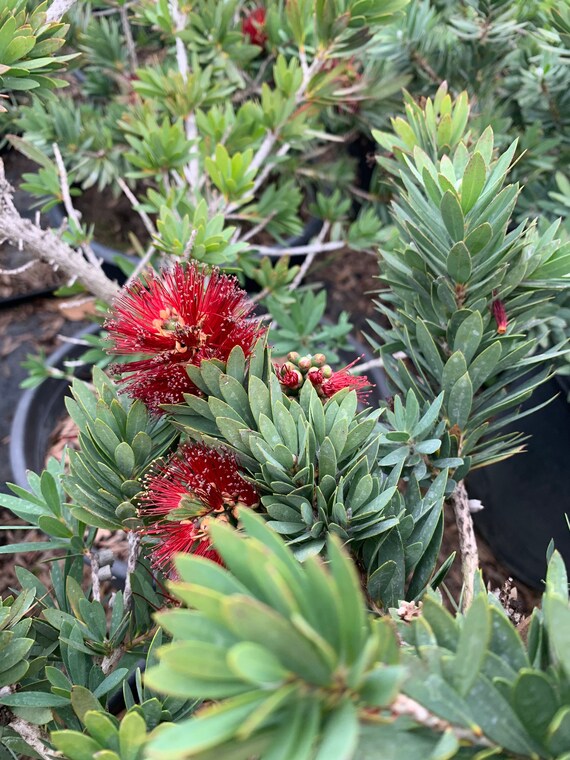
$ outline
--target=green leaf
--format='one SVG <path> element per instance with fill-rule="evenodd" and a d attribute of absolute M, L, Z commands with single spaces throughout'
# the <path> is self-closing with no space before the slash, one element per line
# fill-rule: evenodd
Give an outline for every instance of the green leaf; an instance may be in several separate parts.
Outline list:
<path fill-rule="evenodd" d="M 465 243 L 460 241 L 455 244 L 451 249 L 448 255 L 446 265 L 448 274 L 455 283 L 465 284 L 470 279 L 472 272 L 472 263 L 469 251 Z"/>
<path fill-rule="evenodd" d="M 76 731 L 66 730 L 61 731 L 56 731 L 51 734 L 51 739 L 56 748 L 66 756 L 70 760 L 92 760 L 96 753 L 102 748 L 95 740 Z"/>
<path fill-rule="evenodd" d="M 461 696 L 465 697 L 471 689 L 482 667 L 487 651 L 488 644 L 491 636 L 491 623 L 489 609 L 486 599 L 485 594 L 479 594 L 474 600 L 464 619 L 459 638 L 456 653 L 453 660 L 453 683 L 455 688 Z"/>
<path fill-rule="evenodd" d="M 491 376 L 501 357 L 502 353 L 501 341 L 495 341 L 477 356 L 473 361 L 469 367 L 469 373 L 471 380 L 474 394 L 478 390 L 487 379 Z"/>
<path fill-rule="evenodd" d="M 139 751 L 146 741 L 146 726 L 144 717 L 136 712 L 130 712 L 121 719 L 119 730 L 119 744 L 121 760 L 136 760 L 140 757 Z"/>
<path fill-rule="evenodd" d="M 0 704 L 10 707 L 14 706 L 35 707 L 61 707 L 69 704 L 69 699 L 46 692 L 24 691 L 20 691 L 0 697 Z"/>
<path fill-rule="evenodd" d="M 231 739 L 254 709 L 262 704 L 268 696 L 264 693 L 256 692 L 252 692 L 228 699 L 221 703 L 205 709 L 198 718 L 183 721 L 174 726 L 168 726 L 159 731 L 148 745 L 149 753 L 158 758 L 168 758 L 173 756 L 192 757 L 207 749 L 221 744 L 225 741 Z"/>
<path fill-rule="evenodd" d="M 354 753 L 358 742 L 359 730 L 358 716 L 354 704 L 347 699 L 343 702 L 330 713 L 323 727 L 320 744 L 315 755 L 315 760 L 329 760 L 333 757 L 337 760 L 350 760 L 354 757 Z"/>
<path fill-rule="evenodd" d="M 486 175 L 486 167 L 485 162 L 480 153 L 475 152 L 470 159 L 465 169 L 462 182 L 461 191 L 461 206 L 464 213 L 467 213 L 473 206 L 478 199 L 485 183 Z"/>
<path fill-rule="evenodd" d="M 547 744 L 550 750 L 556 755 L 566 752 L 570 746 L 570 706 L 564 706 L 559 711 L 555 717 L 549 729 L 549 736 Z"/>
<path fill-rule="evenodd" d="M 491 239 L 493 234 L 493 230 L 491 226 L 487 221 L 470 231 L 465 240 L 465 244 L 471 254 L 475 255 L 483 249 Z"/>
<path fill-rule="evenodd" d="M 468 365 L 475 355 L 480 345 L 483 333 L 483 321 L 480 312 L 474 311 L 468 316 L 463 321 L 457 329 L 453 345 L 453 351 L 460 350 L 463 354 Z"/>
<path fill-rule="evenodd" d="M 454 242 L 463 240 L 465 232 L 464 225 L 464 219 L 462 210 L 456 195 L 449 190 L 444 193 L 440 206 L 441 215 L 446 228 Z"/>
<path fill-rule="evenodd" d="M 473 402 L 473 390 L 470 378 L 468 372 L 465 372 L 452 387 L 446 404 L 449 422 L 451 426 L 456 425 L 462 430 L 466 429 Z"/>
<path fill-rule="evenodd" d="M 547 730 L 558 709 L 559 701 L 552 685 L 546 675 L 541 672 L 527 669 L 519 672 L 518 677 L 513 686 L 512 699 L 513 706 L 524 725 L 534 739 L 540 742 L 544 742 Z"/>
<path fill-rule="evenodd" d="M 229 666 L 241 679 L 259 686 L 276 688 L 287 678 L 288 672 L 271 652 L 264 647 L 250 642 L 241 642 L 230 649 L 227 656 Z"/>

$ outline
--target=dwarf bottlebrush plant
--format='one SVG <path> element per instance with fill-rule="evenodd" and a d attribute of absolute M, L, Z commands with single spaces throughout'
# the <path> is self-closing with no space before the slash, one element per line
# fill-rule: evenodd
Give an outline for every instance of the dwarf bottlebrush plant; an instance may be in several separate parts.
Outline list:
<path fill-rule="evenodd" d="M 13 757 L 119 760 L 215 758 L 242 760 L 467 760 L 570 760 L 570 726 L 568 578 L 560 557 L 552 550 L 542 607 L 517 631 L 517 616 L 502 595 L 488 594 L 477 571 L 463 480 L 468 471 L 516 452 L 522 442 L 500 431 L 566 348 L 542 349 L 536 338 L 549 332 L 553 294 L 567 292 L 570 256 L 557 223 L 511 223 L 520 189 L 505 182 L 518 148 L 486 125 L 485 112 L 496 104 L 492 84 L 497 67 L 508 82 L 517 53 L 564 58 L 568 27 L 565 12 L 500 1 L 462 4 L 415 2 L 398 29 L 391 28 L 401 0 L 248 3 L 201 1 L 194 4 L 146 2 L 75 11 L 70 47 L 80 45 L 85 88 L 77 117 L 75 100 L 37 104 L 21 114 L 27 138 L 18 144 L 43 167 L 29 182 L 47 198 L 64 197 L 71 220 L 65 236 L 81 253 L 15 217 L 3 184 L 5 215 L 23 239 L 62 261 L 107 302 L 115 302 L 107 321 L 110 351 L 126 358 L 113 381 L 97 368 L 91 385 L 76 380 L 67 406 L 79 429 L 79 449 L 1 497 L 0 502 L 47 539 L 0 547 L 0 553 L 48 550 L 49 571 L 16 570 L 22 591 L 0 605 L 0 754 Z M 313 244 L 294 246 L 308 256 L 345 245 L 366 249 L 378 239 L 386 209 L 369 207 L 352 223 L 345 158 L 320 165 L 318 158 L 350 117 L 379 125 L 380 169 L 392 177 L 394 233 L 382 232 L 380 310 L 385 320 L 375 329 L 395 395 L 381 403 L 353 361 L 343 367 L 332 352 L 347 334 L 347 320 L 319 327 L 325 298 L 299 288 L 309 264 L 289 270 L 278 243 L 300 230 L 300 203 L 325 221 Z M 88 231 L 71 207 L 71 183 L 117 185 L 140 214 L 148 234 L 147 265 L 120 293 L 93 265 Z M 463 598 L 445 610 L 439 590 L 455 557 L 440 558 L 446 497 L 455 504 L 465 557 Z M 480 83 L 480 114 L 474 119 L 467 94 L 451 97 L 443 84 L 432 99 L 418 101 L 414 86 L 438 76 L 427 54 L 458 78 Z M 412 92 L 390 133 L 380 119 L 382 77 L 390 65 L 411 77 Z M 531 87 L 563 79 L 556 63 L 543 78 L 519 76 L 520 105 L 553 120 L 564 94 L 532 106 Z M 253 301 L 220 266 L 237 265 L 263 289 Z M 259 300 L 269 313 L 267 332 L 252 310 Z M 381 65 L 370 61 L 379 51 L 391 51 L 394 60 Z M 268 250 L 279 262 L 256 264 L 256 253 Z M 429 34 L 444 22 L 446 35 Z"/>

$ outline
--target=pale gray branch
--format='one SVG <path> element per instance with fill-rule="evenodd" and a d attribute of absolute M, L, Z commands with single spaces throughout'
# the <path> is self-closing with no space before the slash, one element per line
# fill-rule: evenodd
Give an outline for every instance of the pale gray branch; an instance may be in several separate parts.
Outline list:
<path fill-rule="evenodd" d="M 469 505 L 469 499 L 464 481 L 459 481 L 450 499 L 453 506 L 458 532 L 464 586 L 462 610 L 466 611 L 470 606 L 473 600 L 473 589 L 475 576 L 479 566 L 478 550 L 475 536 L 473 520 Z"/>
<path fill-rule="evenodd" d="M 73 223 L 76 232 L 79 233 L 81 229 L 80 216 L 76 209 L 74 208 L 70 192 L 68 175 L 59 147 L 57 143 L 53 143 L 52 147 L 57 166 L 60 186 L 63 201 L 68 217 Z M 81 245 L 82 251 L 90 263 L 98 267 L 100 263 L 91 247 L 87 242 Z"/>
<path fill-rule="evenodd" d="M 176 36 L 175 40 L 177 65 L 185 86 L 188 82 L 189 70 L 188 54 L 184 42 L 178 34 L 185 28 L 187 17 L 180 9 L 178 0 L 170 0 L 169 5 L 170 12 L 174 23 Z M 188 165 L 185 169 L 185 176 L 192 190 L 198 189 L 199 167 L 198 158 L 196 157 L 190 160 Z M 193 113 L 187 115 L 184 121 L 186 136 L 189 142 L 196 143 L 198 135 L 195 117 Z"/>
<path fill-rule="evenodd" d="M 315 246 L 318 246 L 318 248 L 309 253 L 306 257 L 298 272 L 289 286 L 289 290 L 296 290 L 301 284 L 309 269 L 314 259 L 322 250 L 322 246 L 325 238 L 330 228 L 330 222 L 326 221 L 323 225 L 315 241 Z"/>
<path fill-rule="evenodd" d="M 119 292 L 119 287 L 106 276 L 100 267 L 94 265 L 86 260 L 81 252 L 75 250 L 65 243 L 52 230 L 43 230 L 29 220 L 22 218 L 12 202 L 13 189 L 5 179 L 3 163 L 0 159 L 0 238 L 4 238 L 24 247 L 36 259 L 48 262 L 53 268 L 59 268 L 69 277 L 79 281 L 91 294 L 110 304 Z"/>
<path fill-rule="evenodd" d="M 8 724 L 43 760 L 52 760 L 54 754 L 49 754 L 49 750 L 44 743 L 45 739 L 39 727 L 19 718 L 14 717 Z"/>
<path fill-rule="evenodd" d="M 46 21 L 49 23 L 54 23 L 59 22 L 66 12 L 75 4 L 76 0 L 54 0 L 47 10 L 46 15 Z"/>
<path fill-rule="evenodd" d="M 256 245 L 252 244 L 252 248 L 260 254 L 275 257 L 303 254 L 307 254 L 339 250 L 346 247 L 346 243 L 342 241 L 330 241 L 323 243 L 302 245 L 304 246 L 279 247 Z"/>

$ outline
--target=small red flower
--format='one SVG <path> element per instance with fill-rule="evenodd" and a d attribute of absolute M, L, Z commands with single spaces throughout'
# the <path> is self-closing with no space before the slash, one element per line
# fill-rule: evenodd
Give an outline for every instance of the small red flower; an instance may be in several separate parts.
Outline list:
<path fill-rule="evenodd" d="M 142 533 L 155 537 L 157 542 L 152 551 L 152 566 L 172 575 L 172 558 L 177 553 L 190 553 L 205 557 L 221 563 L 221 559 L 211 545 L 208 533 L 209 522 L 213 519 L 225 521 L 235 520 L 235 511 L 239 505 L 254 506 L 260 501 L 256 489 L 240 475 L 235 457 L 227 449 L 215 449 L 199 443 L 184 445 L 148 477 L 139 513 L 147 524 Z"/>
<path fill-rule="evenodd" d="M 258 7 L 243 19 L 242 24 L 242 33 L 247 36 L 252 44 L 264 47 L 267 37 L 264 30 L 266 19 L 266 10 L 262 7 Z"/>
<path fill-rule="evenodd" d="M 492 313 L 497 325 L 497 333 L 502 334 L 506 333 L 507 328 L 508 324 L 508 319 L 504 303 L 500 299 L 496 298 L 492 303 Z"/>
<path fill-rule="evenodd" d="M 161 404 L 183 402 L 183 393 L 198 393 L 185 370 L 188 364 L 199 365 L 203 359 L 215 358 L 226 361 L 233 347 L 239 344 L 247 356 L 262 331 L 259 321 L 248 318 L 254 307 L 243 290 L 239 288 L 236 279 L 222 274 L 215 268 L 209 275 L 205 269 L 195 264 L 184 267 L 178 262 L 173 269 L 157 274 L 151 272 L 124 290 L 114 305 L 114 314 L 105 322 L 113 345 L 111 352 L 118 354 L 142 354 L 145 358 L 114 366 L 115 372 L 126 376 L 123 380 L 126 390 L 132 397 L 141 399 L 150 409 L 159 413 Z"/>
<path fill-rule="evenodd" d="M 345 388 L 349 388 L 356 391 L 359 401 L 365 402 L 371 392 L 372 384 L 366 375 L 359 376 L 350 374 L 349 370 L 358 362 L 358 358 L 345 367 L 335 372 L 328 378 L 323 378 L 321 369 L 316 373 L 309 373 L 309 377 L 313 383 L 318 387 L 326 398 L 329 398 L 339 391 Z"/>

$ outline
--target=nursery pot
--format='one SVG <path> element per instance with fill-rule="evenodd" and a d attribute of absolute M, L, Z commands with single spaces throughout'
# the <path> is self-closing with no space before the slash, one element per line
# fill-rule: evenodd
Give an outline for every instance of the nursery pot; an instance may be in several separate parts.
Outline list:
<path fill-rule="evenodd" d="M 70 383 L 64 379 L 47 378 L 39 386 L 25 390 L 22 394 L 18 403 L 12 424 L 10 438 L 10 461 L 14 483 L 23 488 L 28 488 L 27 471 L 39 472 L 44 469 L 46 456 L 49 446 L 51 436 L 56 425 L 65 416 L 65 400 Z M 76 359 L 86 350 L 86 346 L 69 343 L 65 343 L 46 359 L 47 366 L 63 369 L 65 361 Z M 101 328 L 95 324 L 73 336 L 78 340 L 88 334 L 93 334 Z"/>
<path fill-rule="evenodd" d="M 546 407 L 508 426 L 504 432 L 518 431 L 531 436 L 526 445 L 528 451 L 504 461 L 472 472 L 467 479 L 467 487 L 470 498 L 480 499 L 485 509 L 474 514 L 475 525 L 489 544 L 496 557 L 520 580 L 532 587 L 540 589 L 546 573 L 546 552 L 551 539 L 568 566 L 570 562 L 570 531 L 566 519 L 566 513 L 570 518 L 570 405 L 567 400 L 570 387 L 567 377 L 556 377 L 539 387 L 522 407 L 522 412 L 555 397 Z"/>

